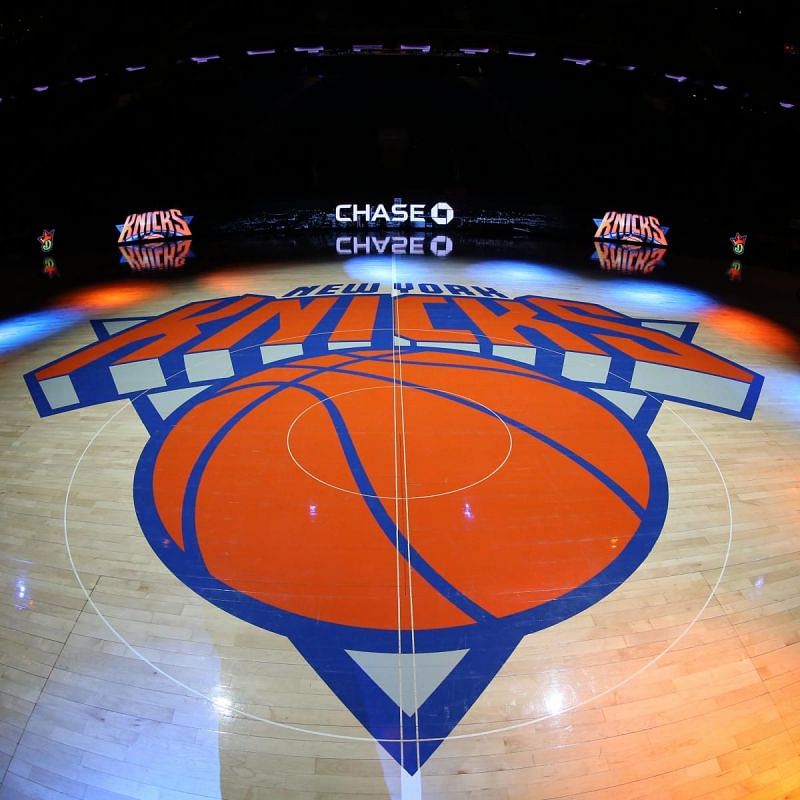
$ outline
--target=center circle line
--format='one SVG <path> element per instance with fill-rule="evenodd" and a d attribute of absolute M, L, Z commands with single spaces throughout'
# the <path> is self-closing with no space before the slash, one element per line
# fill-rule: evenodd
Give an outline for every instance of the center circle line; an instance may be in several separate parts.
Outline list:
<path fill-rule="evenodd" d="M 398 384 L 391 387 L 373 386 L 346 390 L 316 402 L 309 406 L 297 415 L 287 429 L 286 440 L 287 451 L 297 467 L 310 477 L 320 483 L 336 490 L 359 497 L 367 497 L 376 499 L 395 500 L 399 499 L 410 500 L 428 499 L 445 496 L 467 490 L 481 484 L 499 472 L 509 460 L 513 449 L 513 439 L 511 431 L 507 424 L 494 410 L 471 398 L 446 390 L 436 389 L 437 392 L 461 399 L 482 407 L 498 420 L 505 430 L 508 441 L 507 449 L 501 461 L 487 474 L 475 481 L 446 491 L 427 494 L 405 496 L 401 498 L 395 495 L 368 494 L 348 489 L 326 481 L 308 470 L 298 459 L 292 450 L 290 441 L 292 432 L 297 424 L 304 416 L 315 408 L 332 401 L 337 398 L 355 393 L 380 389 L 410 388 L 416 391 L 425 391 L 414 387 L 402 387 Z"/>

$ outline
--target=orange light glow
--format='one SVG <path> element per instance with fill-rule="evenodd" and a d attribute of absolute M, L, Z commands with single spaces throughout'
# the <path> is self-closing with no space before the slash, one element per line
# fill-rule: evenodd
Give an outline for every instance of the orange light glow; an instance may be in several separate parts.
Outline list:
<path fill-rule="evenodd" d="M 715 307 L 703 314 L 703 323 L 709 325 L 718 332 L 748 344 L 788 356 L 800 357 L 800 338 L 789 330 L 771 321 L 751 312 L 728 307 Z"/>
<path fill-rule="evenodd" d="M 74 291 L 63 295 L 55 304 L 62 307 L 66 306 L 89 313 L 105 312 L 120 309 L 143 301 L 152 299 L 158 295 L 163 294 L 164 289 L 153 284 L 137 282 L 124 282 L 103 286 L 91 287 Z"/>
<path fill-rule="evenodd" d="M 197 284 L 205 290 L 216 292 L 218 296 L 227 296 L 257 292 L 265 292 L 267 284 L 265 279 L 279 277 L 281 269 L 286 269 L 286 264 L 263 264 L 253 267 L 243 267 L 221 270 L 200 276 Z M 268 272 L 264 272 L 261 268 L 266 268 Z"/>

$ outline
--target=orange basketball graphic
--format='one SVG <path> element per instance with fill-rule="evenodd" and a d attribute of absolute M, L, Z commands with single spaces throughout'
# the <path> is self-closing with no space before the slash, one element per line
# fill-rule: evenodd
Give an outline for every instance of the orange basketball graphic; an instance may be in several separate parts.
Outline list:
<path fill-rule="evenodd" d="M 636 532 L 650 496 L 649 471 L 640 447 L 621 421 L 604 406 L 543 375 L 474 355 L 422 351 L 397 363 L 390 351 L 366 351 L 343 355 L 323 355 L 265 369 L 207 395 L 172 428 L 154 461 L 153 482 L 155 509 L 178 548 L 195 546 L 209 574 L 230 588 L 264 604 L 315 620 L 382 630 L 398 629 L 398 574 L 406 597 L 413 596 L 413 626 L 419 630 L 453 627 L 527 611 L 573 590 L 610 565 Z M 575 432 L 589 419 L 597 435 L 589 441 Z M 403 628 L 412 626 L 408 601 L 400 609 Z M 403 368 L 403 385 L 398 388 L 396 371 Z M 465 514 L 470 518 L 466 539 L 463 532 Z"/>

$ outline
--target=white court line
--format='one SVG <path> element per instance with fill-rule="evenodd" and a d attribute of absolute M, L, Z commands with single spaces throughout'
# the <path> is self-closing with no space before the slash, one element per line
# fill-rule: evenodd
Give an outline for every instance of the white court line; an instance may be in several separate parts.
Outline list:
<path fill-rule="evenodd" d="M 392 319 L 392 403 L 393 425 L 393 454 L 395 509 L 394 519 L 395 525 L 396 582 L 397 590 L 397 639 L 398 657 L 397 661 L 398 669 L 398 709 L 401 782 L 401 800 L 403 800 L 402 775 L 406 773 L 404 761 L 404 726 L 402 700 L 403 696 L 402 641 L 402 599 L 401 584 L 400 521 L 399 472 L 397 436 L 398 432 L 397 423 L 397 404 L 396 397 L 398 384 L 397 379 L 395 354 L 399 347 L 395 345 L 395 336 L 397 328 L 395 318 L 396 308 L 396 259 L 392 255 L 391 291 L 390 300 Z"/>
<path fill-rule="evenodd" d="M 400 796 L 401 800 L 420 800 L 422 797 L 421 774 L 421 767 L 414 775 L 410 775 L 404 768 L 401 772 Z M 419 748 L 419 741 L 416 746 Z"/>
<path fill-rule="evenodd" d="M 344 487 L 325 480 L 307 469 L 295 455 L 291 445 L 291 437 L 295 427 L 303 417 L 318 406 L 323 405 L 339 397 L 363 391 L 371 391 L 384 387 L 378 386 L 369 386 L 345 391 L 325 397 L 306 408 L 296 416 L 287 429 L 286 440 L 287 451 L 297 467 L 311 478 L 324 485 L 342 492 L 360 497 L 393 500 L 398 497 L 397 486 L 393 495 L 369 494 Z M 496 466 L 484 476 L 470 483 L 440 492 L 410 496 L 406 495 L 407 500 L 429 499 L 457 493 L 477 486 L 486 481 L 502 469 L 510 458 L 513 448 L 513 435 L 508 425 L 494 410 L 474 399 L 438 387 L 435 391 L 442 395 L 463 400 L 480 407 L 496 418 L 505 430 L 508 442 L 505 454 Z M 395 385 L 393 377 L 392 391 L 394 399 Z M 412 391 L 424 391 L 415 389 L 412 386 Z"/>
<path fill-rule="evenodd" d="M 403 476 L 405 500 L 405 521 L 406 557 L 411 647 L 412 680 L 413 686 L 415 739 L 417 774 L 420 779 L 413 787 L 421 791 L 420 739 L 417 676 L 414 615 L 413 592 L 413 573 L 411 563 L 411 533 L 406 440 L 405 413 L 403 391 L 403 374 L 401 348 L 398 344 L 397 353 L 397 359 L 400 382 L 400 414 L 402 442 Z M 412 788 L 401 782 L 401 800 L 410 800 L 413 794 L 407 793 Z M 396 308 L 394 319 L 397 324 L 397 334 L 399 338 L 399 304 L 393 298 L 392 303 Z M 395 258 L 393 253 L 392 260 L 394 270 Z M 509 445 L 508 457 L 511 449 Z"/>
<path fill-rule="evenodd" d="M 691 425 L 674 409 L 666 407 L 694 436 L 706 451 L 718 474 L 727 500 L 728 518 L 728 540 L 725 554 L 720 572 L 705 602 L 681 633 L 661 651 L 638 669 L 604 691 L 557 711 L 506 726 L 444 737 L 421 738 L 420 741 L 438 742 L 448 740 L 470 739 L 531 726 L 581 708 L 623 687 L 654 665 L 686 636 L 698 621 L 713 599 L 727 569 L 733 542 L 733 522 L 732 503 L 728 487 L 718 463 L 705 442 Z M 154 671 L 188 693 L 204 700 L 216 708 L 214 698 L 190 686 L 155 664 L 126 639 L 100 611 L 80 577 L 71 551 L 68 526 L 68 509 L 73 484 L 80 465 L 97 438 L 120 413 L 133 405 L 133 401 L 148 395 L 147 389 L 114 411 L 91 437 L 76 461 L 67 485 L 64 502 L 63 524 L 65 547 L 70 565 L 77 582 L 89 605 L 112 634 L 134 655 Z M 319 737 L 360 742 L 399 743 L 397 739 L 356 736 L 313 729 L 269 719 L 247 711 L 237 706 L 231 706 L 229 713 L 278 728 Z M 648 392 L 644 393 L 664 407 L 664 403 Z M 168 381 L 186 371 L 180 370 L 166 378 Z M 355 329 L 344 333 L 362 333 L 367 329 Z M 244 347 L 231 352 L 239 352 L 250 348 Z"/>

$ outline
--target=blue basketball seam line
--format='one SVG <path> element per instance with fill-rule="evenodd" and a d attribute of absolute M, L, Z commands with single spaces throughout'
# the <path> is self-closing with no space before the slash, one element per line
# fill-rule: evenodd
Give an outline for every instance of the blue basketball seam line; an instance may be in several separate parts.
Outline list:
<path fill-rule="evenodd" d="M 417 631 L 417 636 L 425 638 L 427 651 L 468 647 L 482 648 L 508 638 L 519 639 L 519 627 L 526 634 L 554 625 L 593 605 L 619 586 L 639 565 L 655 543 L 663 525 L 668 497 L 665 470 L 651 441 L 642 435 L 641 442 L 654 484 L 652 499 L 640 528 L 615 561 L 591 579 L 565 595 L 533 610 L 523 611 L 484 623 Z M 158 451 L 158 438 L 148 442 L 136 470 L 135 489 L 143 489 L 151 500 L 143 506 L 137 501 L 136 511 L 146 537 L 160 559 L 184 582 L 215 605 L 252 623 L 292 638 L 299 636 L 319 637 L 324 630 L 326 639 L 343 647 L 375 648 L 378 652 L 395 652 L 394 632 L 390 630 L 372 629 L 326 621 L 320 630 L 320 622 L 281 608 L 269 605 L 236 591 L 209 573 L 199 577 L 193 570 L 197 567 L 182 550 L 163 550 L 160 540 L 167 533 L 155 510 L 152 499 L 152 450 Z M 229 597 L 236 594 L 238 612 L 228 611 Z M 363 636 L 368 629 L 370 644 L 352 638 L 356 635 Z"/>
<path fill-rule="evenodd" d="M 413 569 L 450 602 L 476 621 L 485 621 L 495 617 L 459 591 L 430 566 L 415 548 L 409 546 L 407 539 L 400 529 L 399 524 L 392 520 L 370 482 L 345 423 L 333 400 L 320 390 L 312 387 L 298 386 L 297 388 L 307 392 L 321 401 L 329 416 L 339 439 L 343 452 L 363 499 L 376 522 L 394 547 L 396 537 L 399 537 L 401 545 L 400 555 L 408 561 L 406 554 L 410 554 L 410 564 Z"/>
<path fill-rule="evenodd" d="M 665 471 L 655 448 L 643 432 L 634 430 L 634 435 L 645 455 L 652 482 L 651 500 L 639 529 L 615 561 L 591 579 L 560 598 L 534 610 L 535 614 L 525 610 L 481 624 L 472 624 L 418 631 L 416 635 L 423 637 L 428 651 L 437 651 L 443 648 L 482 647 L 510 636 L 518 640 L 520 629 L 526 634 L 551 626 L 589 607 L 607 595 L 635 570 L 655 543 L 664 521 L 668 496 Z M 195 570 L 206 565 L 194 563 L 180 548 L 164 550 L 161 540 L 168 534 L 155 510 L 153 501 L 152 464 L 168 430 L 148 441 L 137 467 L 134 484 L 137 514 L 146 537 L 156 553 L 178 577 L 215 605 L 252 623 L 291 637 L 325 635 L 326 640 L 347 647 L 373 647 L 382 652 L 395 652 L 394 632 L 385 630 L 350 626 L 334 622 L 320 622 L 256 600 L 231 589 L 206 571 L 200 576 Z M 237 598 L 237 612 L 230 612 L 228 599 L 234 593 Z M 140 492 L 150 499 L 139 503 Z M 367 634 L 369 646 L 359 638 Z M 192 400 L 190 408 L 198 404 L 198 400 Z"/>
<path fill-rule="evenodd" d="M 643 507 L 622 487 L 581 456 L 555 440 L 527 426 L 523 423 L 513 418 L 492 410 L 478 403 L 451 393 L 446 390 L 440 390 L 404 381 L 404 386 L 440 396 L 455 401 L 489 416 L 496 417 L 549 446 L 575 463 L 601 482 L 621 500 L 641 519 L 644 513 Z M 334 369 L 336 371 L 363 377 L 371 377 L 384 382 L 389 382 L 389 379 L 383 376 L 349 370 Z"/>
<path fill-rule="evenodd" d="M 239 411 L 220 428 L 204 447 L 194 464 L 187 479 L 181 511 L 181 518 L 184 548 L 188 551 L 191 547 L 191 554 L 205 565 L 197 541 L 195 514 L 195 507 L 200 475 L 219 443 L 233 425 L 237 424 L 253 408 L 270 397 L 286 388 L 299 385 L 300 381 L 329 371 L 329 366 L 312 370 L 289 381 L 278 384 L 273 390 L 261 395 L 258 399 Z M 236 390 L 249 388 L 258 384 L 246 384 L 226 391 L 219 392 L 218 397 Z M 187 408 L 187 413 L 197 405 L 193 404 Z M 361 359 L 352 360 L 348 363 L 358 363 Z M 176 426 L 174 422 L 170 430 Z"/>
<path fill-rule="evenodd" d="M 478 364 L 454 364 L 445 362 L 419 361 L 406 358 L 403 363 L 419 366 L 426 366 L 461 369 L 511 375 L 527 380 L 535 380 L 554 385 L 559 385 L 553 377 L 531 369 L 529 373 Z M 463 351 L 457 351 L 461 354 L 474 356 L 478 358 L 486 358 L 482 354 Z M 387 362 L 390 356 L 383 356 L 368 360 L 373 361 Z M 432 353 L 436 348 L 429 348 L 423 345 L 419 348 Z M 495 355 L 491 358 L 500 358 Z"/>
<path fill-rule="evenodd" d="M 357 476 L 356 463 L 370 491 L 365 494 L 376 494 L 370 485 L 359 460 L 352 461 L 348 457 L 342 430 L 344 423 L 340 417 L 338 425 L 331 413 L 327 395 L 315 388 L 304 386 L 300 380 L 332 370 L 329 366 L 288 382 L 281 383 L 248 404 L 223 424 L 205 446 L 192 467 L 186 485 L 181 516 L 182 522 L 184 550 L 200 561 L 208 571 L 198 546 L 195 514 L 200 478 L 214 452 L 228 432 L 256 407 L 271 397 L 287 388 L 295 388 L 307 391 L 325 404 L 354 475 Z M 400 533 L 401 539 L 412 556 L 411 565 L 424 579 L 460 610 L 476 621 L 485 621 L 495 617 L 461 593 L 430 567 L 417 551 L 409 547 L 404 535 Z M 365 497 L 361 494 L 376 522 L 387 536 L 386 521 L 381 519 L 385 511 L 379 499 Z M 355 457 L 355 447 L 347 435 L 347 439 L 350 443 Z M 250 388 L 252 383 L 232 390 Z M 391 523 L 392 535 L 390 539 L 394 537 L 394 524 Z M 357 359 L 350 363 L 356 363 L 364 359 Z M 376 507 L 382 512 L 376 514 Z"/>
<path fill-rule="evenodd" d="M 353 356 L 340 364 L 320 366 L 302 366 L 276 362 L 273 366 L 285 368 L 302 369 L 303 373 L 289 380 L 279 381 L 267 381 L 251 382 L 237 386 L 231 386 L 221 387 L 218 392 L 220 395 L 257 385 L 277 385 L 284 388 L 296 386 L 305 380 L 337 369 L 341 366 L 346 366 L 374 360 L 371 356 Z M 299 357 L 305 360 L 319 358 L 319 354 Z M 263 370 L 269 369 L 272 365 L 264 365 Z M 290 358 L 298 359 L 298 355 Z"/>
<path fill-rule="evenodd" d="M 263 394 L 240 409 L 220 427 L 206 444 L 192 466 L 186 483 L 181 512 L 181 517 L 184 549 L 202 562 L 207 569 L 197 540 L 196 519 L 196 505 L 199 489 L 200 479 L 208 463 L 221 442 L 232 428 L 236 425 L 256 407 L 276 392 L 274 390 Z"/>
<path fill-rule="evenodd" d="M 484 406 L 446 391 L 423 386 L 405 381 L 405 386 L 454 400 L 481 413 L 496 417 L 547 445 L 578 465 L 598 480 L 621 500 L 641 519 L 644 514 L 644 508 L 621 486 L 584 458 L 555 440 L 515 419 L 499 413 L 495 413 Z M 343 363 L 317 368 L 310 372 L 286 382 L 279 384 L 279 388 L 300 387 L 303 381 L 330 372 L 334 372 L 362 377 L 368 377 L 386 383 L 393 382 L 389 377 L 371 373 L 365 373 L 343 368 L 349 365 L 388 359 L 391 354 L 385 354 L 378 358 L 367 356 L 357 356 Z M 546 385 L 557 386 L 562 385 L 540 378 L 537 374 L 525 375 L 513 371 L 509 373 L 526 379 L 534 379 Z M 465 368 L 481 371 L 494 371 L 509 375 L 508 371 L 498 370 L 474 365 Z M 227 393 L 256 384 L 247 384 L 240 387 L 233 387 L 223 393 Z M 460 369 L 462 365 L 444 365 Z M 428 366 L 427 362 L 423 362 L 423 366 Z"/>

